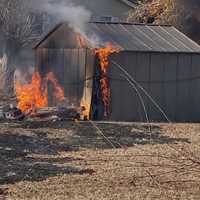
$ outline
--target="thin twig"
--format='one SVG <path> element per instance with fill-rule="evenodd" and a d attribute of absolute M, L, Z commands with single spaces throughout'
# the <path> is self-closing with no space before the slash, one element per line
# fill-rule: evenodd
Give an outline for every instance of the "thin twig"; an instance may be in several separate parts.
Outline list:
<path fill-rule="evenodd" d="M 108 140 L 108 137 L 106 137 L 102 130 L 92 121 L 90 119 L 89 121 L 92 125 L 97 131 L 97 133 L 101 135 L 102 137 L 103 135 L 103 137 L 113 148 L 117 148 L 112 142 L 109 138 Z"/>
<path fill-rule="evenodd" d="M 171 122 L 163 110 L 158 104 L 141 85 L 142 84 L 140 84 L 131 76 L 129 72 L 124 69 L 121 65 L 114 61 L 111 61 L 114 65 L 115 66 L 128 76 L 132 82 L 133 81 L 138 87 L 139 88 L 144 92 L 144 93 L 156 107 L 161 113 L 169 123 Z"/>

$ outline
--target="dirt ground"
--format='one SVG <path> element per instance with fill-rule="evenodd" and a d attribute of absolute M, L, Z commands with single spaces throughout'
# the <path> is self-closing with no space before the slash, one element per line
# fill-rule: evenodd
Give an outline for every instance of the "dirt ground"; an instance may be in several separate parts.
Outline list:
<path fill-rule="evenodd" d="M 104 200 L 161 199 L 165 200 L 172 199 L 200 199 L 200 124 L 151 124 L 151 130 L 149 133 L 149 125 L 136 123 L 107 123 L 101 122 L 93 124 L 92 122 L 42 122 L 38 121 L 24 122 L 13 123 L 7 122 L 0 122 L 0 199 L 19 200 L 87 200 L 91 199 Z"/>

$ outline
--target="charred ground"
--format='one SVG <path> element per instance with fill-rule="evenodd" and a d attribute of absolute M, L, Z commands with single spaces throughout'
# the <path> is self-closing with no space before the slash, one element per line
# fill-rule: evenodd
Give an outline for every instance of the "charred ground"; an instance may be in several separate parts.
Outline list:
<path fill-rule="evenodd" d="M 199 178 L 200 165 L 199 162 L 199 147 L 200 139 L 199 134 L 200 128 L 200 124 L 152 124 L 150 133 L 148 124 L 130 123 L 95 123 L 103 133 L 113 144 L 117 148 L 113 148 L 102 136 L 97 129 L 93 126 L 91 122 L 54 122 L 50 121 L 46 122 L 37 121 L 33 122 L 20 122 L 12 123 L 4 121 L 0 123 L 0 181 L 2 193 L 1 197 L 6 197 L 9 199 L 100 199 L 150 199 L 154 198 L 165 199 L 194 199 L 200 196 L 199 189 L 200 185 Z"/>

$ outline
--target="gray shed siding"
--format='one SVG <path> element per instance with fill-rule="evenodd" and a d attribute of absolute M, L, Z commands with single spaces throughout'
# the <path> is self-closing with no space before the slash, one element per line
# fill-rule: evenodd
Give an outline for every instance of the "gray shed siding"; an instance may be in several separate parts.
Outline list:
<path fill-rule="evenodd" d="M 200 59 L 200 54 L 187 54 L 181 53 L 177 54 L 165 53 L 146 53 L 130 52 L 126 51 L 115 55 L 110 58 L 123 66 L 148 92 L 165 112 L 171 121 L 200 121 L 200 108 L 199 104 L 200 100 L 200 71 L 199 67 Z M 111 107 L 112 112 L 109 120 L 143 121 L 145 121 L 145 116 L 138 95 L 131 85 L 120 75 L 123 73 L 112 64 L 110 68 Z M 149 118 L 152 121 L 165 121 L 164 117 L 140 89 L 146 106 Z"/>

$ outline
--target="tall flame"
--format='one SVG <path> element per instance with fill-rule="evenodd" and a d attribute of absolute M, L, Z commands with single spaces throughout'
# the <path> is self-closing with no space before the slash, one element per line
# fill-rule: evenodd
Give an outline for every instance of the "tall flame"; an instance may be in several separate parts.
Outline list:
<path fill-rule="evenodd" d="M 106 46 L 107 47 L 100 48 L 95 50 L 95 53 L 98 57 L 100 62 L 100 66 L 101 74 L 100 81 L 102 96 L 102 98 L 104 106 L 104 116 L 107 117 L 110 113 L 110 98 L 111 94 L 109 84 L 108 74 L 109 64 L 109 57 L 111 54 L 119 52 L 119 48 L 115 48 L 111 43 L 107 43 Z"/>
<path fill-rule="evenodd" d="M 18 102 L 18 108 L 22 110 L 24 112 L 33 112 L 38 108 L 48 107 L 48 82 L 50 82 L 53 84 L 54 90 L 53 94 L 56 99 L 56 100 L 60 101 L 64 100 L 64 93 L 63 88 L 59 85 L 58 80 L 57 80 L 52 72 L 50 72 L 43 78 L 42 79 L 39 73 L 40 72 L 35 72 L 32 77 L 31 83 L 27 84 L 23 84 L 19 81 L 16 82 L 16 94 Z"/>

